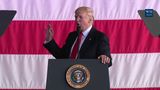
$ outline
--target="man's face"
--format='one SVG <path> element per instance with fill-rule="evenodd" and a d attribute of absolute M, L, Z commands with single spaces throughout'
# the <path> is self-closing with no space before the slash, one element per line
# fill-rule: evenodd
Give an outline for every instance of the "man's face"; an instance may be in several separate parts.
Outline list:
<path fill-rule="evenodd" d="M 90 19 L 87 13 L 83 12 L 85 13 L 80 13 L 75 15 L 75 19 L 76 21 L 80 26 L 82 31 L 86 30 L 90 25 Z"/>

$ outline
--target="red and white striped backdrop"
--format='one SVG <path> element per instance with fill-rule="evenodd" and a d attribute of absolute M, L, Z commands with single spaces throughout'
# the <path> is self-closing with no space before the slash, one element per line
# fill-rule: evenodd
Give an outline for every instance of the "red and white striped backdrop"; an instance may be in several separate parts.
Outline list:
<path fill-rule="evenodd" d="M 110 46 L 113 60 L 113 65 L 110 69 L 110 82 L 112 90 L 160 90 L 160 70 L 159 72 L 160 64 L 160 37 L 153 37 L 146 27 L 144 23 L 140 18 L 137 11 L 141 9 L 145 9 L 149 8 L 154 9 L 160 14 L 160 0 L 95 0 L 0 0 L 0 10 L 17 10 L 17 13 L 14 19 L 6 31 L 3 36 L 0 37 L 0 89 L 11 89 L 15 90 L 20 89 L 31 89 L 29 90 L 37 89 L 44 90 L 46 86 L 47 68 L 48 59 L 53 58 L 42 45 L 45 37 L 45 29 L 50 22 L 52 24 L 54 29 L 56 42 L 61 46 L 63 45 L 68 33 L 75 30 L 74 11 L 77 7 L 82 6 L 88 6 L 93 8 L 94 12 L 95 19 L 94 26 L 98 29 L 106 34 L 109 38 L 110 42 Z"/>

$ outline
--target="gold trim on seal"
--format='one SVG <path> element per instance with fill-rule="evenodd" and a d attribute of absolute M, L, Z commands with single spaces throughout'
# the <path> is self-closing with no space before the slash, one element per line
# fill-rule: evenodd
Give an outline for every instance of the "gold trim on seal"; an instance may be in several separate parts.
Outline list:
<path fill-rule="evenodd" d="M 66 74 L 66 78 L 67 82 L 71 87 L 76 88 L 83 88 L 84 87 L 89 83 L 90 79 L 90 73 L 88 69 L 84 66 L 80 64 L 74 64 L 76 65 L 72 65 L 67 71 Z"/>

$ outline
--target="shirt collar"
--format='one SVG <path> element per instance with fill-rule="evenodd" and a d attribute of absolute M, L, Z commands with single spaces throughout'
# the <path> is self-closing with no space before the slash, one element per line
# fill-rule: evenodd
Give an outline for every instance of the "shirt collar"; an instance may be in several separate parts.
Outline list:
<path fill-rule="evenodd" d="M 88 37 L 87 36 L 90 31 L 92 27 L 92 25 L 91 25 L 83 32 L 82 32 L 84 37 Z"/>

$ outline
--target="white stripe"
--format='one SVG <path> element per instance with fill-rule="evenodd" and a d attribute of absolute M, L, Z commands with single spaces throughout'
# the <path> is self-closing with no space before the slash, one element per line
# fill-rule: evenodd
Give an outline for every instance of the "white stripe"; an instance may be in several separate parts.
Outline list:
<path fill-rule="evenodd" d="M 113 64 L 111 68 L 110 69 L 110 79 L 111 87 L 114 88 L 133 88 L 150 87 L 160 87 L 160 69 L 159 71 L 160 65 L 160 53 L 143 53 L 141 54 L 114 54 L 112 55 L 113 59 Z"/>
<path fill-rule="evenodd" d="M 159 70 L 160 66 L 160 53 L 143 53 L 141 54 L 112 54 L 113 60 L 113 64 L 111 68 L 110 69 L 110 80 L 111 88 L 132 88 L 151 87 L 160 87 L 160 74 Z M 28 89 L 30 88 L 45 89 L 46 85 L 47 69 L 47 63 L 49 58 L 53 57 L 49 55 L 14 55 L 8 54 L 10 55 L 6 55 L 2 54 L 4 55 L 0 55 L 0 88 L 16 88 L 20 89 L 24 88 Z"/>
<path fill-rule="evenodd" d="M 38 89 L 45 88 L 46 84 L 47 71 L 48 59 L 52 57 L 49 55 L 0 55 L 0 88 L 14 88 L 21 89 L 30 88 L 34 89 L 34 88 Z"/>
<path fill-rule="evenodd" d="M 138 10 L 147 9 L 155 9 L 160 15 L 160 0 L 109 0 L 111 1 L 105 0 L 0 0 L 0 10 L 17 10 L 17 14 L 15 18 L 15 20 L 74 20 L 74 12 L 77 7 L 82 6 L 88 6 L 93 8 L 95 16 L 95 19 L 99 20 L 114 19 L 140 19 L 140 18 L 137 12 Z"/>

